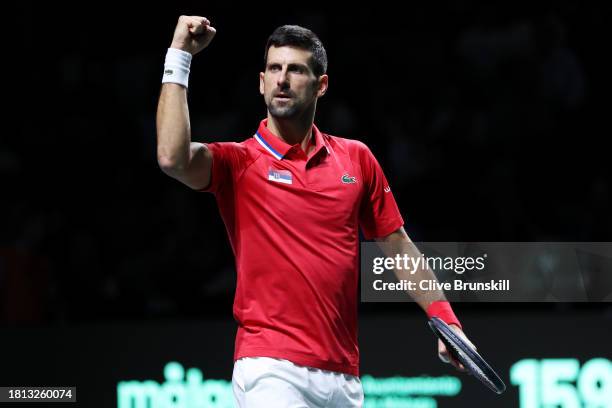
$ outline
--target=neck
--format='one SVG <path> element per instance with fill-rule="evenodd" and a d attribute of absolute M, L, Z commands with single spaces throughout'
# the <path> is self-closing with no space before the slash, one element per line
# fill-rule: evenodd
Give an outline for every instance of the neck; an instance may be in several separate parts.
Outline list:
<path fill-rule="evenodd" d="M 314 119 L 315 107 L 313 104 L 313 109 L 309 109 L 300 116 L 293 118 L 277 118 L 273 116 L 268 112 L 267 128 L 274 134 L 290 145 L 300 144 L 304 152 L 308 154 L 309 150 L 308 149 L 312 135 L 312 130 Z"/>

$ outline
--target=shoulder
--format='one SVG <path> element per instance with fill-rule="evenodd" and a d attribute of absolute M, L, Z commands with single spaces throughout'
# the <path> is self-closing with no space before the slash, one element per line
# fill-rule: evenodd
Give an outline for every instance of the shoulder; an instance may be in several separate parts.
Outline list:
<path fill-rule="evenodd" d="M 217 142 L 205 143 L 206 147 L 212 152 L 213 160 L 216 157 L 234 164 L 235 165 L 248 165 L 257 159 L 262 153 L 258 148 L 258 144 L 254 138 L 250 137 L 240 142 Z"/>
<path fill-rule="evenodd" d="M 371 151 L 365 143 L 359 140 L 336 136 L 324 133 L 323 136 L 327 142 L 334 150 L 346 153 L 353 159 L 361 162 L 361 161 L 369 159 L 372 155 Z"/>
<path fill-rule="evenodd" d="M 253 147 L 254 138 L 250 137 L 239 142 L 233 141 L 219 141 L 203 143 L 206 145 L 214 146 L 220 148 L 231 150 L 238 150 L 245 151 L 249 148 Z"/>
<path fill-rule="evenodd" d="M 213 152 L 217 151 L 225 153 L 243 155 L 252 155 L 257 154 L 257 149 L 258 143 L 251 137 L 250 137 L 240 142 L 227 141 L 219 142 L 212 142 L 204 143 L 209 149 L 213 150 Z"/>

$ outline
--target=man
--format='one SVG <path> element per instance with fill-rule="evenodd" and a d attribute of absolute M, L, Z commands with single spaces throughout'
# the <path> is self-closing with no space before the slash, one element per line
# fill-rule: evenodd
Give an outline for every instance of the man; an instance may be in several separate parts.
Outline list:
<path fill-rule="evenodd" d="M 233 387 L 238 407 L 360 407 L 363 401 L 363 392 L 359 378 L 357 334 L 358 233 L 360 226 L 366 238 L 391 243 L 405 253 L 419 254 L 403 230 L 403 221 L 385 177 L 376 159 L 363 143 L 322 133 L 314 124 L 317 101 L 328 90 L 327 57 L 322 43 L 312 31 L 296 26 L 280 26 L 271 36 L 266 47 L 264 72 L 260 72 L 260 87 L 268 112 L 254 136 L 240 143 L 191 143 L 186 92 L 191 57 L 208 46 L 216 32 L 207 18 L 181 15 L 167 54 L 157 116 L 158 142 L 158 162 L 164 172 L 195 190 L 214 192 L 235 255 L 238 278 L 233 312 L 239 326 L 235 344 Z M 461 333 L 460 325 L 441 292 L 415 299 L 429 316 L 439 316 Z M 459 363 L 449 359 L 448 350 L 439 342 L 440 357 L 462 369 Z M 416 279 L 435 279 L 428 269 L 416 273 Z"/>

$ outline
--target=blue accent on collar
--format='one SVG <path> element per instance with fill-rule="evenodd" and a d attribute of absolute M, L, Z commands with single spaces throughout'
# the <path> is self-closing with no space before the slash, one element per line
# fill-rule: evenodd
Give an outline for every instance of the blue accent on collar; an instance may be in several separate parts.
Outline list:
<path fill-rule="evenodd" d="M 271 153 L 278 159 L 282 158 L 284 156 L 278 152 L 261 136 L 259 132 L 256 132 L 256 134 L 259 138 L 260 140 Z"/>

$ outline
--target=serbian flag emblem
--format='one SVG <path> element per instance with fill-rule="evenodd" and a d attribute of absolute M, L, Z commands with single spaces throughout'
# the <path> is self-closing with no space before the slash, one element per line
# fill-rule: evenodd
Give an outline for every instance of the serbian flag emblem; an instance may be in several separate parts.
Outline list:
<path fill-rule="evenodd" d="M 281 170 L 270 168 L 268 172 L 268 180 L 281 183 L 288 184 L 292 184 L 292 175 L 290 171 L 288 170 Z"/>

